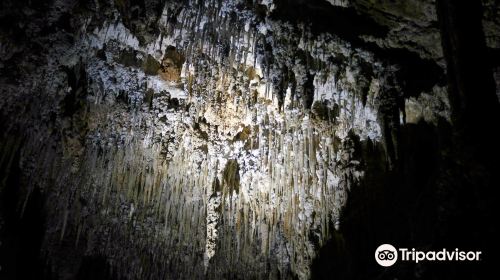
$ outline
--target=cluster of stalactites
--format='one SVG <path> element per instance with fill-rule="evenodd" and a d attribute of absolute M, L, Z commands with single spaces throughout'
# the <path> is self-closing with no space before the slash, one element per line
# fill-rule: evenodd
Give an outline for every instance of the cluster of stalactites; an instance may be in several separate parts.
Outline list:
<path fill-rule="evenodd" d="M 334 132 L 330 125 L 323 128 L 315 126 L 308 120 L 300 117 L 285 122 L 259 123 L 254 144 L 249 145 L 251 150 L 240 152 L 245 156 L 237 158 L 240 167 L 241 185 L 238 193 L 234 192 L 230 195 L 220 195 L 221 205 L 219 237 L 216 250 L 220 257 L 214 262 L 224 262 L 224 258 L 231 256 L 231 266 L 236 270 L 245 266 L 265 268 L 262 273 L 271 273 L 268 268 L 253 257 L 256 253 L 273 264 L 274 269 L 278 270 L 285 279 L 289 269 L 303 278 L 307 278 L 310 264 L 318 248 L 329 238 L 332 224 L 338 228 L 341 208 L 345 205 L 348 190 L 353 182 L 361 176 L 357 162 L 352 159 L 352 151 L 349 140 L 343 141 L 333 138 Z M 311 242 L 311 231 L 317 241 L 317 245 Z"/>
<path fill-rule="evenodd" d="M 362 174 L 354 158 L 351 140 L 345 136 L 354 125 L 354 112 L 360 112 L 361 102 L 346 102 L 352 96 L 341 90 L 332 98 L 340 107 L 340 123 L 316 118 L 295 103 L 282 107 L 272 81 L 272 69 L 265 57 L 259 63 L 258 40 L 265 40 L 262 32 L 234 22 L 219 1 L 206 1 L 196 9 L 183 9 L 179 15 L 177 23 L 170 27 L 176 46 L 186 57 L 182 75 L 184 88 L 188 93 L 187 99 L 179 109 L 157 107 L 171 106 L 170 99 L 159 93 L 153 93 L 152 110 L 120 111 L 121 115 L 110 113 L 106 121 L 113 121 L 114 117 L 132 124 L 121 132 L 128 135 L 117 145 L 94 145 L 89 142 L 77 171 L 54 162 L 54 153 L 40 155 L 40 166 L 60 166 L 60 170 L 50 170 L 47 186 L 53 190 L 55 203 L 53 220 L 59 221 L 55 242 L 74 237 L 76 246 L 83 246 L 89 254 L 99 253 L 108 256 L 113 267 L 130 279 L 159 278 L 171 275 L 194 279 L 207 275 L 216 277 L 226 273 L 251 273 L 258 278 L 266 278 L 276 272 L 284 279 L 293 274 L 304 280 L 309 277 L 309 267 L 317 251 L 330 236 L 332 224 L 337 229 L 349 188 Z M 290 100 L 299 96 L 292 91 L 301 88 L 300 82 L 296 88 L 291 84 L 281 89 Z M 296 66 L 295 80 L 307 80 L 302 67 Z M 112 125 L 99 132 L 98 138 L 104 143 L 111 129 Z M 329 67 L 314 70 L 329 76 Z M 165 156 L 164 142 L 169 144 L 169 155 Z M 133 83 L 134 91 L 143 84 Z"/>

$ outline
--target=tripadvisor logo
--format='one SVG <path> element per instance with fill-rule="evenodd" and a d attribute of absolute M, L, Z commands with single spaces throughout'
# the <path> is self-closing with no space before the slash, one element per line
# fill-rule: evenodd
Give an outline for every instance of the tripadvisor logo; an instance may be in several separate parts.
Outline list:
<path fill-rule="evenodd" d="M 392 266 L 397 260 L 398 258 L 398 253 L 395 247 L 389 244 L 383 244 L 379 246 L 375 252 L 375 259 L 379 265 L 386 267 Z"/>
<path fill-rule="evenodd" d="M 393 246 L 389 244 L 382 244 L 375 250 L 375 259 L 379 265 L 386 267 L 394 265 L 399 258 L 402 261 L 409 261 L 417 263 L 421 261 L 479 261 L 480 259 L 481 251 L 464 251 L 457 249 L 451 251 L 444 249 L 437 251 L 419 251 L 414 249 L 401 248 L 397 249 Z"/>

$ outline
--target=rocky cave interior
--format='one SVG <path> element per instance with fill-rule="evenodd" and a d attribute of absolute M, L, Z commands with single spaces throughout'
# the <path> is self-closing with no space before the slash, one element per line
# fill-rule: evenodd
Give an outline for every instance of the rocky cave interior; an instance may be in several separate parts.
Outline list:
<path fill-rule="evenodd" d="M 0 279 L 458 279 L 489 279 L 497 269 L 499 205 L 496 188 L 500 187 L 498 142 L 500 85 L 500 3 L 494 0 L 180 0 L 1 0 L 0 9 Z M 445 248 L 483 251 L 482 260 L 472 263 L 448 262 L 403 262 L 388 268 L 379 266 L 372 257 L 376 247 L 384 243 L 425 250 Z"/>

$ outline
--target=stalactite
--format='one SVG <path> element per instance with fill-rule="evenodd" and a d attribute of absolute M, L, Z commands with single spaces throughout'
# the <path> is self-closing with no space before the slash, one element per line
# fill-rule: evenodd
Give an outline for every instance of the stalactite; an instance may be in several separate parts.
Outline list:
<path fill-rule="evenodd" d="M 75 245 L 113 256 L 117 271 L 122 271 L 145 278 L 152 273 L 164 274 L 173 267 L 188 278 L 199 278 L 209 273 L 220 278 L 225 272 L 246 268 L 259 274 L 254 278 L 265 278 L 268 268 L 262 269 L 254 259 L 261 258 L 273 269 L 279 270 L 284 280 L 295 273 L 307 278 L 314 251 L 308 237 L 312 230 L 317 231 L 320 246 L 328 239 L 332 230 L 328 225 L 338 221 L 357 167 L 352 161 L 347 134 L 352 130 L 366 138 L 372 135 L 356 127 L 362 107 L 359 98 L 347 92 L 347 86 L 335 81 L 325 52 L 337 53 L 326 40 L 314 39 L 304 25 L 297 34 L 282 34 L 275 29 L 276 42 L 290 45 L 290 56 L 299 50 L 305 52 L 305 61 L 290 58 L 290 63 L 305 64 L 305 72 L 289 70 L 297 81 L 314 69 L 314 102 L 328 101 L 327 120 L 316 119 L 313 113 L 303 113 L 297 97 L 303 86 L 299 81 L 296 89 L 289 83 L 284 90 L 290 91 L 291 104 L 279 109 L 276 103 L 278 93 L 272 83 L 276 67 L 257 52 L 268 39 L 252 22 L 233 22 L 224 7 L 227 3 L 215 1 L 188 1 L 195 9 L 181 9 L 171 34 L 161 32 L 158 46 L 173 44 L 185 57 L 182 81 L 187 98 L 175 94 L 177 88 L 159 82 L 146 112 L 140 105 L 144 102 L 143 85 L 156 84 L 156 77 L 137 77 L 128 68 L 91 59 L 87 66 L 87 82 L 95 95 L 89 107 L 96 111 L 103 110 L 105 117 L 91 120 L 103 133 L 90 129 L 80 167 L 73 171 L 66 165 L 50 175 L 57 185 L 45 187 L 60 190 L 60 196 L 77 201 L 59 205 L 61 219 L 59 239 L 67 238 L 70 232 L 76 231 Z M 132 34 L 114 34 L 122 28 L 120 23 L 104 26 L 102 44 L 117 40 L 123 45 L 135 38 Z M 224 169 L 228 162 L 238 166 L 238 192 L 230 181 L 224 179 Z M 82 180 L 66 181 L 80 189 L 77 193 L 60 186 L 73 173 Z M 14 154 L 4 154 L 2 146 L 1 166 L 10 167 Z M 334 104 L 339 106 L 338 122 L 330 121 Z M 149 251 L 136 258 L 121 251 L 120 246 L 135 253 Z M 149 254 L 161 265 L 145 267 Z M 83 208 L 75 205 L 85 200 L 85 215 L 74 215 Z M 237 138 L 242 127 L 248 128 L 248 136 Z M 106 106 L 116 106 L 117 115 L 105 111 Z M 125 101 L 116 101 L 120 91 L 125 92 Z M 227 43 L 230 49 L 227 56 L 220 47 Z M 117 80 L 118 87 L 110 82 L 120 75 L 126 78 Z M 283 59 L 276 53 L 271 53 L 276 60 Z M 52 162 L 56 160 L 42 158 L 40 162 Z M 97 240 L 99 236 L 106 236 L 106 241 Z M 112 76 L 111 67 L 119 74 Z"/>

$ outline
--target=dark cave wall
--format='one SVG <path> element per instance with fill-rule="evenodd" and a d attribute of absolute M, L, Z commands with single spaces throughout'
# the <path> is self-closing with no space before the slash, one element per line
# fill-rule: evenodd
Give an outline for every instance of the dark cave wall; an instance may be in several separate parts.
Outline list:
<path fill-rule="evenodd" d="M 423 122 L 400 126 L 398 134 L 398 159 L 394 169 L 389 172 L 384 164 L 384 157 L 379 148 L 364 144 L 360 149 L 367 166 L 367 173 L 362 183 L 351 192 L 344 212 L 341 232 L 334 233 L 329 243 L 323 248 L 313 264 L 313 279 L 330 279 L 333 274 L 342 279 L 391 279 L 395 278 L 412 279 L 487 279 L 495 270 L 495 253 L 499 244 L 497 239 L 498 231 L 494 215 L 499 210 L 495 202 L 499 180 L 495 175 L 498 164 L 495 159 L 499 152 L 490 134 L 486 119 L 498 124 L 499 107 L 493 84 L 491 58 L 488 54 L 481 24 L 481 5 L 443 0 L 437 3 L 444 52 L 447 63 L 448 91 L 452 103 L 453 125 L 441 120 L 436 126 Z M 387 269 L 380 268 L 373 260 L 371 254 L 377 246 L 384 243 L 397 244 L 396 247 L 414 248 L 428 250 L 463 248 L 474 251 L 482 251 L 483 257 L 479 263 L 436 263 L 403 264 Z"/>
<path fill-rule="evenodd" d="M 2 171 L 2 185 L 0 213 L 2 218 L 0 226 L 1 248 L 0 260 L 2 267 L 2 276 L 6 279 L 34 279 L 39 275 L 43 275 L 44 265 L 42 258 L 39 257 L 44 231 L 43 199 L 39 190 L 35 190 L 29 198 L 25 199 L 19 193 L 19 187 L 21 184 L 21 172 L 17 164 L 19 159 L 19 153 L 14 152 L 12 160 L 12 168 L 7 169 L 7 164 L 3 165 L 2 170 L 8 170 L 7 177 Z M 22 209 L 18 208 L 22 205 Z"/>
<path fill-rule="evenodd" d="M 331 275 L 336 275 L 341 279 L 391 279 L 395 278 L 414 279 L 454 279 L 462 277 L 473 279 L 485 279 L 494 271 L 496 238 L 495 227 L 491 222 L 493 212 L 485 211 L 484 203 L 488 203 L 491 193 L 486 194 L 464 181 L 463 173 L 464 169 L 457 161 L 454 154 L 449 152 L 449 147 L 453 147 L 452 130 L 449 124 L 444 122 L 437 127 L 422 122 L 403 126 L 400 133 L 400 159 L 395 169 L 388 171 L 382 148 L 369 143 L 361 143 L 362 158 L 366 161 L 367 173 L 363 181 L 351 192 L 341 221 L 342 227 L 338 232 L 333 233 L 332 238 L 320 252 L 312 267 L 312 279 L 331 279 Z M 373 253 L 378 246 L 385 243 L 390 243 L 397 247 L 412 248 L 423 250 L 434 250 L 462 248 L 466 250 L 478 250 L 484 252 L 482 262 L 465 264 L 461 263 L 401 263 L 388 269 L 381 268 L 373 259 Z M 488 209 L 496 209 L 491 204 Z"/>

